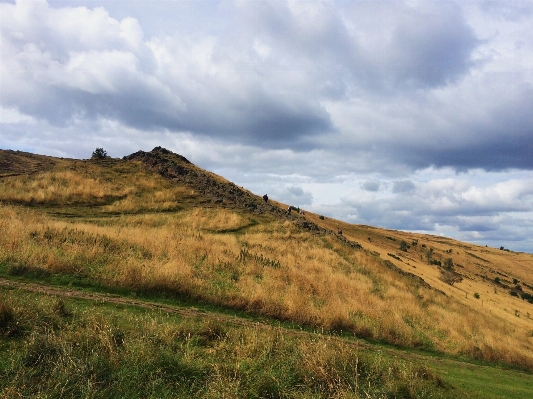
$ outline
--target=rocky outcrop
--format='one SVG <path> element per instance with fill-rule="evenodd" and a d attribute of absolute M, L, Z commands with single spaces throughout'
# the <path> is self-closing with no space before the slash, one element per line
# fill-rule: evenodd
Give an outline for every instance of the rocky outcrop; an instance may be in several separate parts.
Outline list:
<path fill-rule="evenodd" d="M 256 214 L 269 214 L 279 219 L 293 221 L 298 228 L 314 233 L 332 235 L 345 244 L 357 249 L 362 249 L 361 245 L 331 231 L 322 228 L 294 212 L 289 213 L 285 210 L 264 201 L 261 197 L 254 195 L 240 187 L 215 175 L 197 167 L 184 157 L 180 155 L 161 147 L 155 147 L 151 152 L 138 151 L 122 159 L 130 161 L 140 161 L 148 168 L 164 177 L 185 185 L 191 188 L 207 202 L 221 207 L 246 209 Z"/>

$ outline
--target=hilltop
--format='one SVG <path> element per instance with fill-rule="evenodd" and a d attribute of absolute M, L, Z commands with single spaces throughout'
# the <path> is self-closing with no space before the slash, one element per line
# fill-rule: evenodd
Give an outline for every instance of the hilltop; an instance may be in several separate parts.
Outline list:
<path fill-rule="evenodd" d="M 121 159 L 112 158 L 81 160 L 56 158 L 15 151 L 0 151 L 0 277 L 6 282 L 21 282 L 46 284 L 49 295 L 60 295 L 56 286 L 85 288 L 209 308 L 204 316 L 197 312 L 195 317 L 210 317 L 214 309 L 272 322 L 316 332 L 321 336 L 340 336 L 404 350 L 414 350 L 533 371 L 533 255 L 474 245 L 447 238 L 345 223 L 323 215 L 287 213 L 288 204 L 264 199 L 216 174 L 201 169 L 182 156 L 157 146 L 150 152 L 139 151 Z M 0 322 L 0 335 L 11 335 L 15 326 L 5 311 Z"/>

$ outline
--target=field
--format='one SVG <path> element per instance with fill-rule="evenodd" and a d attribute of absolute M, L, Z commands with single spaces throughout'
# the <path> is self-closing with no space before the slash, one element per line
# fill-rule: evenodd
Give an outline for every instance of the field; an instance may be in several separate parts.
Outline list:
<path fill-rule="evenodd" d="M 264 203 L 261 198 L 159 147 L 148 153 L 139 152 L 121 160 L 67 160 L 9 151 L 0 152 L 0 328 L 2 357 L 0 391 L 5 396 L 72 397 L 221 397 L 457 397 L 529 397 L 533 389 L 533 304 L 533 255 L 460 243 L 451 239 L 349 224 L 306 212 L 305 216 L 284 211 L 288 204 Z M 80 370 L 74 381 L 67 372 L 74 366 Z M 50 290 L 29 289 L 37 282 Z"/>

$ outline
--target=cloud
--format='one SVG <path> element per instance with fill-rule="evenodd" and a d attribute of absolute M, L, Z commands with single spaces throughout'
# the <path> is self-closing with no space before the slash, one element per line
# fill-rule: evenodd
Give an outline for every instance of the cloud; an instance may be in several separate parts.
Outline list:
<path fill-rule="evenodd" d="M 401 181 L 395 181 L 393 184 L 393 193 L 404 193 L 412 191 L 416 188 L 413 182 L 409 180 L 403 180 Z"/>
<path fill-rule="evenodd" d="M 511 249 L 528 250 L 528 244 L 517 244 L 518 238 L 528 234 L 533 225 L 533 180 L 526 174 L 517 173 L 514 178 L 508 178 L 505 173 L 500 174 L 501 182 L 482 182 L 491 174 L 479 170 L 456 178 L 440 178 L 441 173 L 431 169 L 422 172 L 416 185 L 410 180 L 398 180 L 384 186 L 392 185 L 391 192 L 369 192 L 362 187 L 366 191 L 349 193 L 343 197 L 335 212 L 351 215 L 351 222 L 382 226 L 395 229 L 432 232 L 434 234 L 452 234 L 460 239 L 468 240 L 482 244 L 490 244 L 495 245 L 500 242 L 505 242 Z"/>
<path fill-rule="evenodd" d="M 309 191 L 304 191 L 301 187 L 297 186 L 289 186 L 284 188 L 284 192 L 280 193 L 280 197 L 289 203 L 297 206 L 304 205 L 310 205 L 313 200 L 312 195 Z"/>
<path fill-rule="evenodd" d="M 361 185 L 364 190 L 372 192 L 376 192 L 379 191 L 380 187 L 380 182 L 376 181 L 366 181 Z"/>
<path fill-rule="evenodd" d="M 466 22 L 459 7 L 453 3 L 439 4 L 427 2 L 409 3 L 398 2 L 394 3 L 384 3 L 375 7 L 362 2 L 354 4 L 354 12 L 363 12 L 360 18 L 354 18 L 355 22 L 353 30 L 359 39 L 362 57 L 365 63 L 361 80 L 372 88 L 380 87 L 385 90 L 408 89 L 443 86 L 459 78 L 469 70 L 471 63 L 471 53 L 478 46 L 479 42 L 470 26 Z M 362 24 L 361 18 L 367 18 L 364 30 L 358 30 L 356 24 Z"/>
<path fill-rule="evenodd" d="M 526 187 L 532 183 L 522 173 L 533 171 L 533 115 L 530 104 L 533 97 L 533 38 L 530 33 L 533 20 L 533 6 L 526 2 L 444 2 L 408 1 L 380 2 L 304 2 L 282 1 L 244 2 L 138 2 L 93 0 L 16 1 L 0 3 L 1 67 L 2 83 L 0 87 L 0 147 L 29 150 L 50 155 L 88 157 L 95 147 L 104 147 L 114 157 L 162 145 L 259 193 L 347 219 L 385 227 L 437 232 L 479 240 L 495 238 L 497 233 L 529 245 L 531 196 Z"/>

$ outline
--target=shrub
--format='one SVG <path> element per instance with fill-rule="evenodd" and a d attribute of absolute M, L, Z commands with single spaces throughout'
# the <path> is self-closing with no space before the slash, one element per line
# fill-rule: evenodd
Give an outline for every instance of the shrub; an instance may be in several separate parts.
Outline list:
<path fill-rule="evenodd" d="M 452 286 L 453 286 L 453 284 L 461 282 L 463 278 L 460 274 L 453 271 L 446 270 L 444 269 L 440 269 L 440 277 L 441 281 L 442 281 Z"/>
<path fill-rule="evenodd" d="M 72 314 L 67 308 L 64 301 L 62 299 L 58 299 L 53 305 L 53 311 L 57 314 L 62 317 L 68 317 L 72 315 Z"/>
<path fill-rule="evenodd" d="M 481 296 L 477 293 L 474 293 L 474 298 L 479 299 L 480 297 Z"/>
<path fill-rule="evenodd" d="M 15 314 L 13 309 L 11 306 L 4 302 L 0 302 L 0 331 L 7 328 L 10 324 L 14 322 L 15 318 Z"/>
<path fill-rule="evenodd" d="M 432 264 L 431 261 L 433 254 L 433 248 L 430 248 L 430 249 L 426 251 L 425 255 L 427 259 L 428 263 L 428 264 Z M 424 247 L 424 243 L 422 246 Z"/>
<path fill-rule="evenodd" d="M 92 159 L 105 159 L 107 156 L 107 152 L 102 148 L 96 148 L 96 149 L 92 154 Z"/>
<path fill-rule="evenodd" d="M 448 258 L 444 261 L 444 265 L 443 267 L 448 270 L 453 270 L 454 268 L 454 267 L 453 263 L 452 258 Z"/>
<path fill-rule="evenodd" d="M 319 218 L 320 220 L 324 220 L 326 218 L 322 215 L 320 215 Z"/>
<path fill-rule="evenodd" d="M 529 303 L 533 303 L 533 295 L 523 292 L 521 292 L 520 295 L 522 299 L 528 301 Z"/>
<path fill-rule="evenodd" d="M 406 242 L 402 240 L 400 244 L 400 250 L 405 251 L 403 252 L 407 252 L 407 250 L 409 247 Z"/>
<path fill-rule="evenodd" d="M 19 323 L 17 319 L 15 311 L 12 306 L 8 303 L 2 301 L 0 304 L 0 337 L 4 336 L 8 337 L 12 337 L 19 336 L 23 333 L 23 328 Z"/>
<path fill-rule="evenodd" d="M 500 284 L 501 282 L 499 277 L 495 277 L 494 281 L 496 284 Z"/>

